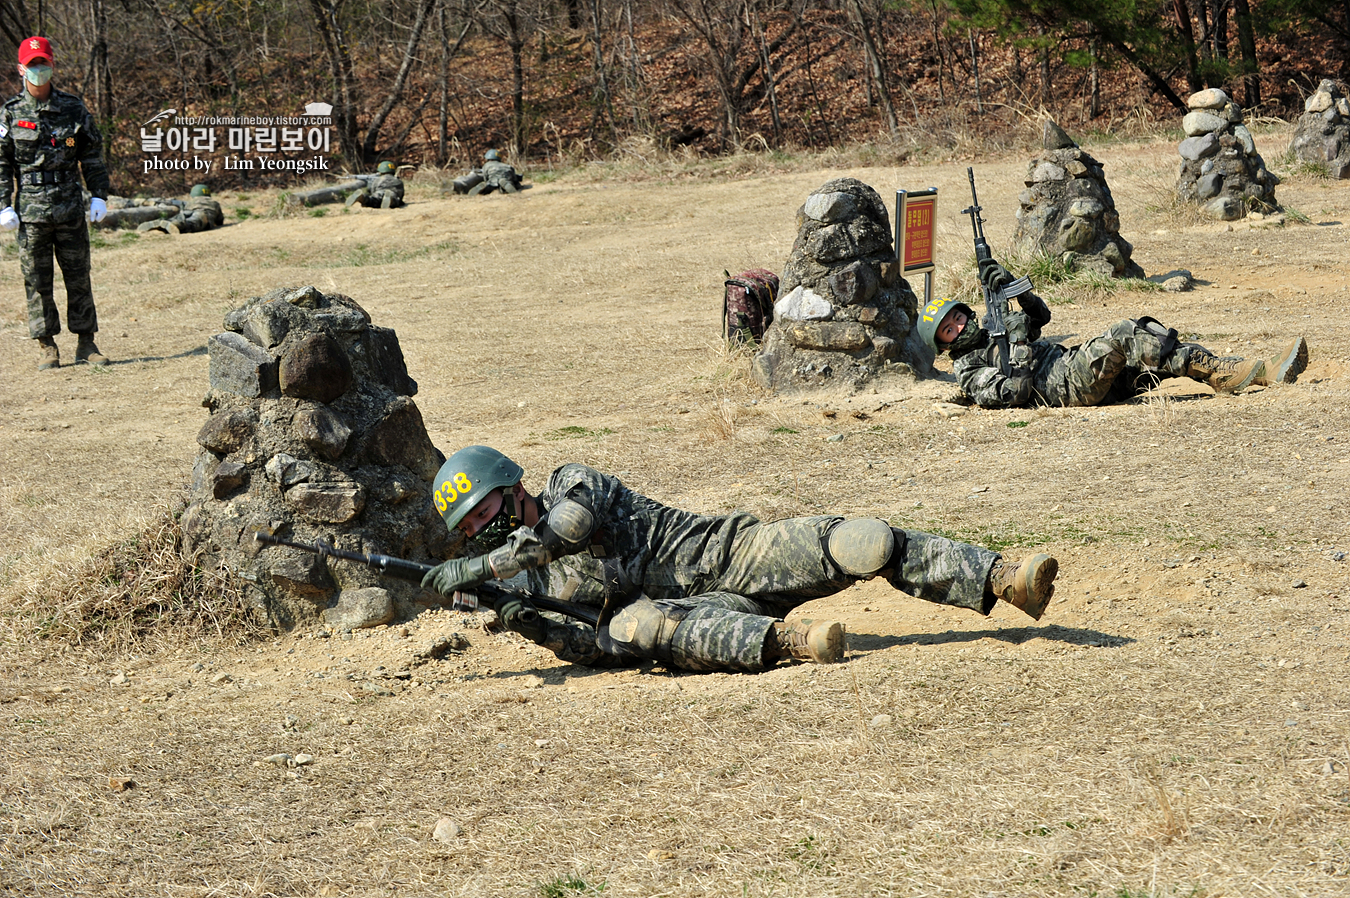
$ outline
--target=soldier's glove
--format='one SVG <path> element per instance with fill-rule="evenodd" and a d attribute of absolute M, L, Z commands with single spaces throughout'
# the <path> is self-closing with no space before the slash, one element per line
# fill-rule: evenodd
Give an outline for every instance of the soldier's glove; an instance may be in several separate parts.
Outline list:
<path fill-rule="evenodd" d="M 0 227 L 7 231 L 11 231 L 17 229 L 20 223 L 20 219 L 11 205 L 0 211 Z"/>
<path fill-rule="evenodd" d="M 1009 311 L 1004 318 L 1007 335 L 1011 344 L 1025 343 L 1029 342 L 1030 321 L 1029 317 L 1024 311 Z"/>
<path fill-rule="evenodd" d="M 464 590 L 485 582 L 494 576 L 487 555 L 480 555 L 473 558 L 458 558 L 447 560 L 428 571 L 421 583 L 422 587 L 432 589 L 444 596 L 451 597 L 456 590 Z"/>
<path fill-rule="evenodd" d="M 996 292 L 1002 287 L 1014 281 L 1012 275 L 999 263 L 993 259 L 986 259 L 979 262 L 979 278 L 983 287 L 992 294 Z"/>
<path fill-rule="evenodd" d="M 96 223 L 102 221 L 107 213 L 107 209 L 106 202 L 102 199 L 95 197 L 91 198 L 87 215 L 87 219 L 92 223 Z"/>
<path fill-rule="evenodd" d="M 496 612 L 501 623 L 504 627 L 520 634 L 536 644 L 541 644 L 547 636 L 547 623 L 532 604 L 517 596 L 509 596 L 502 599 L 496 606 Z"/>

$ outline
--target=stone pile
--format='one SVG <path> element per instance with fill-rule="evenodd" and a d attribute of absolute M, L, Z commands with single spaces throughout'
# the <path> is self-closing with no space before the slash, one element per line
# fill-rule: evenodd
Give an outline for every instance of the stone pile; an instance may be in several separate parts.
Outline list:
<path fill-rule="evenodd" d="M 1029 255 L 1041 253 L 1060 259 L 1069 269 L 1095 270 L 1107 276 L 1143 278 L 1143 269 L 1131 259 L 1132 245 L 1120 235 L 1119 218 L 1101 163 L 1085 152 L 1054 121 L 1046 120 L 1043 137 L 1043 151 L 1030 161 L 1025 182 L 1026 189 L 1019 194 L 1019 208 L 1012 246 L 1014 253 Z"/>
<path fill-rule="evenodd" d="M 1305 110 L 1299 119 L 1291 146 L 1294 156 L 1301 161 L 1325 167 L 1333 179 L 1350 179 L 1350 90 L 1344 82 L 1325 79 L 1305 102 Z"/>
<path fill-rule="evenodd" d="M 829 181 L 810 195 L 797 213 L 798 234 L 781 275 L 780 298 L 774 308 L 774 317 L 751 368 L 757 383 L 778 392 L 834 386 L 856 389 L 889 367 L 928 373 L 932 359 L 913 332 L 917 301 L 907 282 L 899 276 L 886 206 L 875 190 L 857 179 L 846 178 Z"/>
<path fill-rule="evenodd" d="M 444 458 L 431 442 L 413 397 L 418 387 L 409 375 L 394 331 L 373 325 L 368 314 L 353 299 L 307 287 L 277 290 L 251 300 L 224 316 L 225 331 L 209 338 L 210 388 L 202 404 L 211 411 L 197 438 L 201 448 L 194 467 L 189 503 L 180 520 L 186 549 L 199 553 L 202 566 L 224 565 L 245 582 L 249 603 L 281 629 L 323 621 L 341 630 L 377 625 L 412 613 L 418 603 L 436 599 L 413 583 L 384 578 L 365 566 L 342 561 L 327 563 L 315 555 L 280 546 L 263 547 L 252 538 L 257 530 L 295 541 L 327 540 L 347 551 L 387 554 L 425 562 L 439 561 L 450 553 L 450 536 L 431 502 L 431 480 Z"/>
<path fill-rule="evenodd" d="M 1217 87 L 1194 93 L 1188 100 L 1189 111 L 1182 121 L 1186 136 L 1178 149 L 1182 160 L 1176 189 L 1180 200 L 1201 205 L 1205 213 L 1216 219 L 1230 221 L 1242 218 L 1250 211 L 1267 212 L 1277 207 L 1274 190 L 1279 178 L 1267 170 L 1250 133 L 1244 125 L 1241 107 Z"/>

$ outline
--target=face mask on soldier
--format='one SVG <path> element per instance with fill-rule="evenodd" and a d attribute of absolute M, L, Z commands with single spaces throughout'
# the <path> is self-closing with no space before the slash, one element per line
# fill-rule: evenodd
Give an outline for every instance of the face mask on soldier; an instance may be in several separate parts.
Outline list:
<path fill-rule="evenodd" d="M 46 65 L 39 64 L 24 67 L 24 76 L 27 81 L 34 86 L 41 86 L 47 84 L 51 79 L 53 75 L 53 67 Z"/>

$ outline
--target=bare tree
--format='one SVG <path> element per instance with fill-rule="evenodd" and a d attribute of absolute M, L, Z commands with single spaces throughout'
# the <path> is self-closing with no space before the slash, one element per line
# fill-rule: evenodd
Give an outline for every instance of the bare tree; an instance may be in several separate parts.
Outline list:
<path fill-rule="evenodd" d="M 876 16 L 864 6 L 862 0 L 848 0 L 847 7 L 857 39 L 862 44 L 870 81 L 890 133 L 894 137 L 898 132 L 899 125 L 892 99 L 886 62 L 874 34 L 876 27 Z"/>
<path fill-rule="evenodd" d="M 671 0 L 672 7 L 693 29 L 703 44 L 703 60 L 712 76 L 721 106 L 721 118 L 718 129 L 723 148 L 739 148 L 741 144 L 741 121 L 744 114 L 766 91 L 766 81 L 761 77 L 759 84 L 751 86 L 756 74 L 762 73 L 763 59 L 771 59 L 799 27 L 804 0 L 790 0 L 791 5 L 778 9 L 770 7 L 770 0 Z M 761 15 L 771 12 L 787 14 L 786 26 L 768 43 L 767 53 L 756 52 L 752 41 L 746 39 L 752 11 Z"/>
<path fill-rule="evenodd" d="M 401 98 L 409 75 L 415 63 L 417 50 L 427 21 L 438 0 L 419 0 L 415 18 L 403 54 L 400 66 L 389 94 L 373 117 L 367 129 L 361 148 L 362 162 L 368 164 L 374 161 L 377 155 L 376 148 L 380 132 L 386 120 Z"/>
<path fill-rule="evenodd" d="M 308 0 L 329 61 L 333 88 L 334 117 L 337 123 L 338 138 L 343 156 L 352 164 L 360 164 L 360 147 L 358 142 L 356 112 L 357 92 L 348 40 L 339 15 L 344 0 Z"/>

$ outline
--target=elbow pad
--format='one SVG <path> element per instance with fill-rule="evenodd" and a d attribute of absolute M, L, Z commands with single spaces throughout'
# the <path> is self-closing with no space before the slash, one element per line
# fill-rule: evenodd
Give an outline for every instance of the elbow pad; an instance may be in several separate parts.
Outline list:
<path fill-rule="evenodd" d="M 571 554 L 588 541 L 594 530 L 594 516 L 589 508 L 574 500 L 565 498 L 550 509 L 545 520 L 536 528 L 541 542 L 552 556 Z"/>

